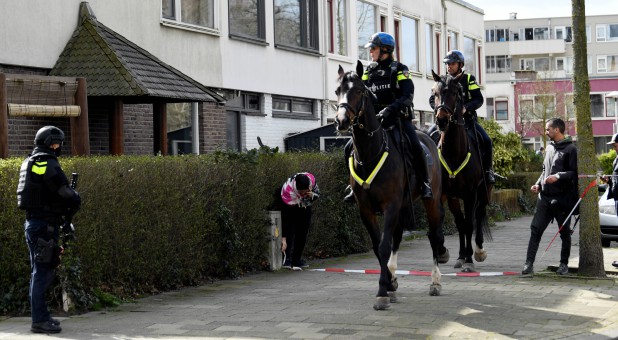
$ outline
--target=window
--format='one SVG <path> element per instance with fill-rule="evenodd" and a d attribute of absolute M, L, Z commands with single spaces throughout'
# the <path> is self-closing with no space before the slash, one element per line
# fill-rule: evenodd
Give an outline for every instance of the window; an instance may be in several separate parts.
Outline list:
<path fill-rule="evenodd" d="M 522 41 L 523 40 L 548 40 L 549 38 L 549 28 L 547 27 L 529 27 L 527 28 L 520 28 L 519 35 L 515 40 L 518 40 L 518 38 L 523 37 Z"/>
<path fill-rule="evenodd" d="M 600 118 L 604 117 L 604 104 L 603 95 L 601 94 L 590 94 L 591 113 L 591 117 L 596 118 Z"/>
<path fill-rule="evenodd" d="M 433 25 L 426 23 L 425 26 L 425 61 L 426 65 L 425 72 L 426 74 L 430 75 L 432 70 L 434 69 L 433 48 Z"/>
<path fill-rule="evenodd" d="M 555 39 L 561 39 L 566 41 L 567 42 L 572 42 L 572 27 L 570 26 L 556 26 L 555 29 Z"/>
<path fill-rule="evenodd" d="M 227 117 L 226 122 L 226 130 L 227 148 L 231 150 L 242 151 L 242 146 L 243 148 L 241 137 L 244 124 L 244 116 L 251 115 L 262 115 L 261 110 L 261 95 L 256 93 L 248 93 L 229 90 L 222 90 L 224 96 L 226 100 L 225 106 L 226 106 Z"/>
<path fill-rule="evenodd" d="M 273 95 L 272 103 L 273 117 L 304 118 L 313 118 L 314 114 L 314 101 L 309 99 L 274 96 Z"/>
<path fill-rule="evenodd" d="M 535 112 L 536 112 L 543 116 L 556 116 L 555 95 L 545 94 L 543 95 L 536 95 L 534 99 L 535 103 Z"/>
<path fill-rule="evenodd" d="M 504 100 L 496 100 L 495 103 L 495 120 L 508 120 L 508 101 Z"/>
<path fill-rule="evenodd" d="M 347 25 L 345 1 L 343 0 L 328 0 L 329 24 L 329 42 L 328 49 L 329 53 L 345 56 L 348 55 L 346 42 L 348 41 L 347 36 Z"/>
<path fill-rule="evenodd" d="M 467 73 L 474 75 L 478 78 L 477 74 L 476 51 L 476 44 L 474 39 L 468 37 L 464 37 L 464 51 L 463 51 L 465 59 L 465 69 Z"/>
<path fill-rule="evenodd" d="M 264 4 L 264 0 L 229 0 L 229 24 L 230 36 L 237 36 L 264 41 L 265 39 L 265 25 Z"/>
<path fill-rule="evenodd" d="M 183 24 L 187 24 L 192 26 L 215 29 L 215 0 L 162 0 L 162 18 L 171 21 Z"/>
<path fill-rule="evenodd" d="M 457 49 L 458 43 L 458 35 L 456 32 L 450 31 L 448 33 L 448 46 L 447 50 L 451 51 L 449 50 Z"/>
<path fill-rule="evenodd" d="M 495 115 L 494 106 L 494 98 L 490 97 L 488 97 L 487 99 L 486 97 L 485 103 L 487 115 L 487 119 L 494 119 L 494 113 Z"/>
<path fill-rule="evenodd" d="M 401 23 L 401 40 L 400 44 L 401 58 L 401 62 L 408 66 L 409 70 L 415 72 L 419 72 L 418 53 L 419 48 L 418 43 L 418 20 L 408 17 L 402 16 Z"/>
<path fill-rule="evenodd" d="M 356 7 L 357 11 L 356 15 L 357 19 L 357 28 L 358 36 L 357 41 L 358 55 L 358 59 L 363 60 L 369 60 L 369 55 L 368 50 L 363 46 L 370 40 L 372 35 L 376 32 L 376 6 L 361 1 L 357 1 L 357 5 Z"/>
<path fill-rule="evenodd" d="M 501 29 L 493 28 L 495 29 L 490 29 L 486 30 L 485 35 L 485 41 L 488 42 L 500 42 L 509 41 L 509 29 Z"/>
<path fill-rule="evenodd" d="M 192 154 L 192 126 L 191 103 L 172 103 L 166 104 L 167 114 L 167 130 L 168 150 L 170 155 L 188 154 Z"/>
<path fill-rule="evenodd" d="M 565 94 L 564 100 L 566 116 L 567 120 L 571 120 L 575 119 L 576 115 L 575 113 L 574 96 L 573 94 Z"/>
<path fill-rule="evenodd" d="M 313 52 L 318 50 L 317 0 L 274 0 L 274 7 L 275 35 L 275 44 L 280 47 L 284 46 L 309 50 Z"/>
<path fill-rule="evenodd" d="M 549 69 L 549 58 L 544 57 L 546 58 L 524 58 L 520 59 L 520 70 L 527 70 L 544 71 L 548 71 Z"/>
<path fill-rule="evenodd" d="M 486 61 L 487 73 L 506 73 L 511 72 L 511 58 L 505 55 L 501 56 L 486 56 Z"/>
<path fill-rule="evenodd" d="M 531 120 L 533 119 L 534 111 L 534 98 L 532 97 L 526 97 L 524 98 L 520 98 L 520 102 L 519 109 L 521 118 L 525 120 Z"/>
<path fill-rule="evenodd" d="M 597 42 L 614 41 L 618 41 L 618 24 L 602 24 L 596 26 L 597 34 Z"/>
<path fill-rule="evenodd" d="M 618 72 L 618 55 L 599 55 L 601 56 L 597 56 L 597 72 L 600 73 Z"/>
<path fill-rule="evenodd" d="M 618 98 L 607 97 L 605 98 L 606 102 L 606 116 L 609 117 L 616 117 L 616 116 L 618 109 Z"/>

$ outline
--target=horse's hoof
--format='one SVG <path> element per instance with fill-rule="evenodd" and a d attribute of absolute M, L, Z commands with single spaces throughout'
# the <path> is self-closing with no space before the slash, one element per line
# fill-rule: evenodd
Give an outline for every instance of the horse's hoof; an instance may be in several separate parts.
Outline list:
<path fill-rule="evenodd" d="M 391 291 L 388 292 L 390 303 L 397 303 L 398 301 L 398 299 L 396 293 L 397 292 Z"/>
<path fill-rule="evenodd" d="M 474 256 L 475 261 L 480 262 L 484 262 L 487 257 L 487 252 L 483 249 L 477 249 L 479 250 L 475 251 Z"/>
<path fill-rule="evenodd" d="M 465 262 L 465 260 L 463 259 L 457 259 L 454 266 L 455 269 L 462 268 L 462 267 Z"/>
<path fill-rule="evenodd" d="M 448 249 L 446 249 L 444 253 L 438 256 L 438 263 L 443 264 L 447 263 L 449 261 L 450 257 L 450 255 Z"/>
<path fill-rule="evenodd" d="M 377 310 L 385 310 L 390 308 L 390 301 L 389 303 L 390 298 L 388 297 L 378 297 L 376 298 L 376 302 L 373 306 L 374 309 Z"/>
<path fill-rule="evenodd" d="M 441 284 L 432 283 L 430 286 L 430 296 L 440 296 L 441 294 Z"/>
<path fill-rule="evenodd" d="M 462 272 L 466 273 L 470 273 L 475 272 L 475 267 L 474 263 L 465 263 L 463 266 Z"/>
<path fill-rule="evenodd" d="M 392 281 L 391 279 L 391 284 L 388 290 L 393 292 L 397 290 L 398 288 L 398 283 L 397 278 L 393 276 Z"/>

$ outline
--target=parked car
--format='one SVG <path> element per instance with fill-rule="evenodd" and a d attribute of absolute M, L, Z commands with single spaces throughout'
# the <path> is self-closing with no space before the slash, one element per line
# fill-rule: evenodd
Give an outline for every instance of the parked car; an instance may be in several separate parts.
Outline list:
<path fill-rule="evenodd" d="M 599 206 L 602 247 L 609 247 L 611 242 L 612 241 L 618 241 L 618 217 L 616 214 L 614 199 L 607 199 L 608 191 L 606 190 L 600 198 L 599 201 Z"/>

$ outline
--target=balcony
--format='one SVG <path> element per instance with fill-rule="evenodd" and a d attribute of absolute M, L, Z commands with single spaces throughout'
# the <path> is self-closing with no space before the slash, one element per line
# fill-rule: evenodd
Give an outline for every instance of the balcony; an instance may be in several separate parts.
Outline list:
<path fill-rule="evenodd" d="M 564 54 L 566 51 L 566 42 L 562 39 L 552 39 L 548 40 L 525 40 L 501 42 L 492 42 L 486 43 L 486 55 L 502 55 L 517 56 L 534 55 L 557 54 Z"/>

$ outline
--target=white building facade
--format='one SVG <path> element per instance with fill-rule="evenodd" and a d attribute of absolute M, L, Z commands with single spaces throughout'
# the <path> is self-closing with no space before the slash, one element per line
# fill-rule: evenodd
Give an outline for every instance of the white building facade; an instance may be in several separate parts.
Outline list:
<path fill-rule="evenodd" d="M 395 35 L 397 43 L 397 58 L 411 69 L 415 86 L 416 126 L 424 127 L 433 123 L 433 113 L 429 106 L 428 99 L 432 85 L 431 70 L 441 73 L 446 72 L 441 61 L 448 50 L 458 49 L 465 53 L 467 71 L 475 75 L 483 88 L 485 81 L 483 37 L 485 33 L 482 10 L 460 0 L 156 0 L 90 0 L 89 4 L 98 21 L 163 61 L 226 98 L 226 144 L 220 147 L 242 151 L 259 147 L 257 137 L 266 145 L 284 149 L 284 137 L 329 124 L 334 116 L 336 78 L 339 65 L 348 70 L 353 69 L 360 58 L 367 65 L 368 53 L 363 46 L 374 32 L 384 31 Z M 80 5 L 79 0 L 23 0 L 0 2 L 0 67 L 22 71 L 52 69 L 75 29 Z M 189 105 L 168 108 L 168 121 L 172 120 L 169 115 L 194 115 L 196 111 Z M 186 119 L 185 126 L 196 120 Z M 478 113 L 485 116 L 484 106 Z"/>

